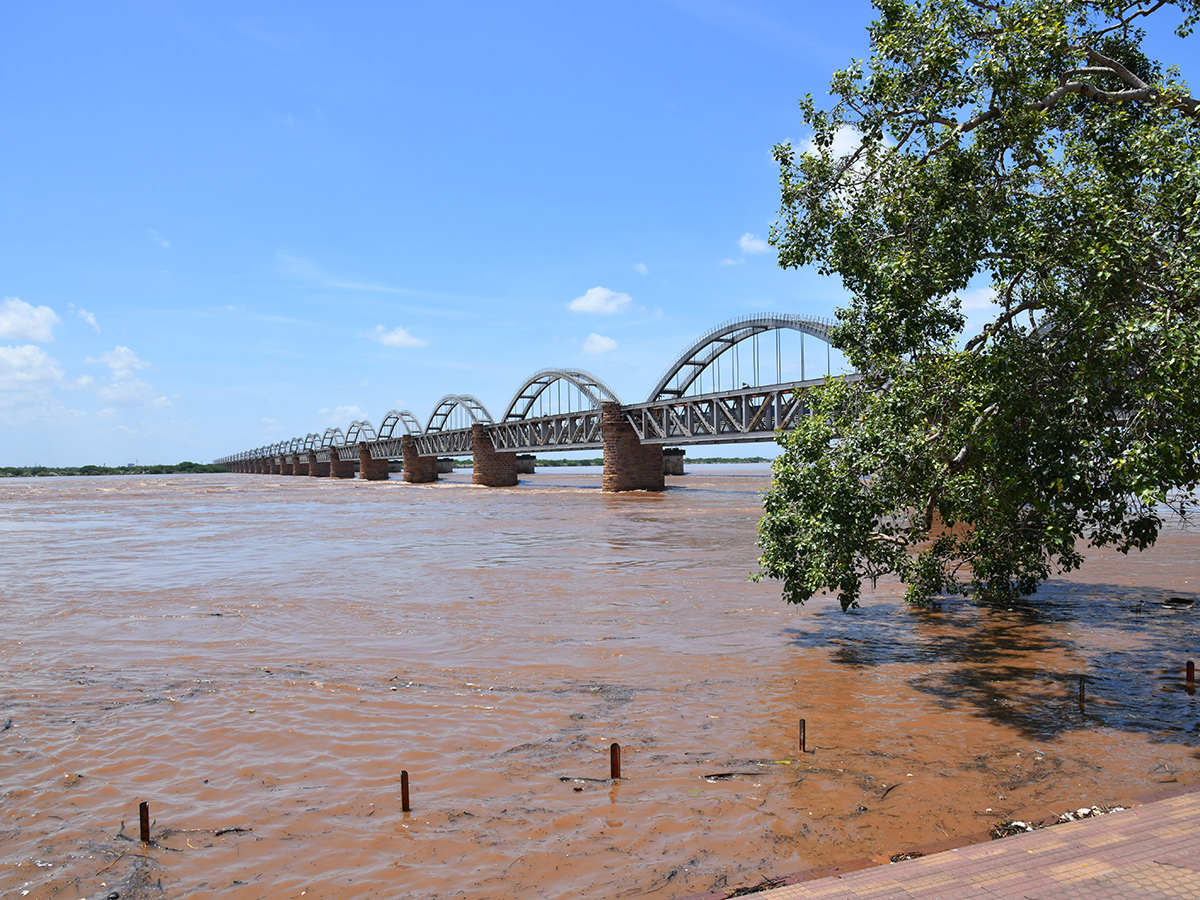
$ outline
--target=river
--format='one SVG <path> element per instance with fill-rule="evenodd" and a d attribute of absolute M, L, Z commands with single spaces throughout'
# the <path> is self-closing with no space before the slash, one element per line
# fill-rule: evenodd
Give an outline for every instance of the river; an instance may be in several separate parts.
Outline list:
<path fill-rule="evenodd" d="M 1196 600 L 1200 535 L 1175 523 L 1141 556 L 1095 552 L 1081 571 L 1052 581 L 1028 604 L 988 611 L 956 599 L 931 610 L 906 609 L 895 585 L 880 585 L 849 615 L 828 598 L 789 608 L 774 585 L 748 583 L 766 466 L 694 466 L 660 494 L 602 494 L 598 473 L 543 468 L 513 489 L 476 488 L 462 471 L 431 485 L 243 475 L 0 479 L 0 893 L 25 897 L 320 898 L 675 898 L 863 856 L 886 857 L 916 845 L 1092 804 L 1112 806 L 1166 786 L 1200 782 L 1200 701 L 1184 689 L 1184 662 L 1200 655 Z M 149 801 L 154 845 L 137 842 L 139 800 Z M 608 781 L 611 743 L 622 746 L 622 780 Z M 409 772 L 412 812 L 401 811 L 400 772 Z M 797 749 L 799 719 L 806 719 L 806 753 Z"/>

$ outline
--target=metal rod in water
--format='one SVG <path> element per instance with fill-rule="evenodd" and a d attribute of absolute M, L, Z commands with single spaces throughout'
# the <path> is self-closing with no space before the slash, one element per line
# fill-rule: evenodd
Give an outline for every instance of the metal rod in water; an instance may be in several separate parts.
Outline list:
<path fill-rule="evenodd" d="M 139 805 L 140 839 L 143 843 L 150 843 L 150 822 L 148 802 L 143 800 Z"/>
<path fill-rule="evenodd" d="M 411 812 L 409 785 L 409 774 L 406 770 L 402 770 L 401 775 L 401 790 L 402 812 Z"/>
<path fill-rule="evenodd" d="M 618 742 L 613 742 L 610 748 L 610 776 L 612 780 L 621 780 L 621 767 L 620 746 Z"/>
<path fill-rule="evenodd" d="M 799 721 L 799 738 L 798 743 L 800 755 L 806 753 L 806 720 L 802 718 Z"/>

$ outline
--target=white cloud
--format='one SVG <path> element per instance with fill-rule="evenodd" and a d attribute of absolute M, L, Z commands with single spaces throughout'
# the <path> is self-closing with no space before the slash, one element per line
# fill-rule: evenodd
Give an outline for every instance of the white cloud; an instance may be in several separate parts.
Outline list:
<path fill-rule="evenodd" d="M 405 328 L 398 326 L 388 332 L 383 325 L 377 325 L 374 331 L 364 336 L 390 347 L 415 347 L 426 346 L 429 342 L 411 335 Z"/>
<path fill-rule="evenodd" d="M 835 157 L 844 157 L 856 151 L 862 142 L 860 133 L 850 125 L 841 125 L 835 134 L 831 146 L 831 151 Z M 809 137 L 803 141 L 800 148 L 803 153 L 816 154 L 818 149 L 813 139 Z"/>
<path fill-rule="evenodd" d="M 95 329 L 97 333 L 101 332 L 94 314 L 82 308 L 76 307 L 72 302 L 69 307 L 78 317 L 91 325 Z"/>
<path fill-rule="evenodd" d="M 111 351 L 106 352 L 97 358 L 86 357 L 86 362 L 106 365 L 110 368 L 114 380 L 118 381 L 131 377 L 134 371 L 148 367 L 150 364 L 138 358 L 127 346 L 117 346 Z"/>
<path fill-rule="evenodd" d="M 635 264 L 635 269 L 639 274 L 644 275 L 648 274 L 648 268 L 645 263 L 638 262 L 640 263 Z"/>
<path fill-rule="evenodd" d="M 599 335 L 595 333 L 590 333 L 582 345 L 583 352 L 589 354 L 594 355 L 601 354 L 613 351 L 618 347 L 618 343 L 614 340 L 608 337 Z"/>
<path fill-rule="evenodd" d="M 963 336 L 969 339 L 981 333 L 984 327 L 994 321 L 1000 311 L 1000 307 L 996 303 L 996 293 L 990 285 L 958 292 L 958 297 L 965 320 Z"/>
<path fill-rule="evenodd" d="M 329 425 L 345 428 L 352 421 L 364 418 L 363 411 L 355 405 L 350 406 L 340 406 L 333 408 L 324 408 L 319 411 L 319 415 L 324 416 Z"/>
<path fill-rule="evenodd" d="M 598 286 L 588 290 L 584 295 L 574 299 L 568 304 L 568 308 L 573 311 L 588 313 L 613 314 L 621 311 L 631 303 L 632 298 L 628 294 L 615 292 L 607 288 Z"/>
<path fill-rule="evenodd" d="M 20 391 L 34 385 L 52 385 L 62 381 L 63 373 L 56 360 L 49 356 L 42 348 L 29 344 L 20 346 L 8 346 L 0 347 L 0 396 Z"/>
<path fill-rule="evenodd" d="M 85 362 L 107 366 L 112 374 L 107 383 L 98 383 L 90 376 L 82 376 L 77 383 L 77 387 L 94 390 L 99 401 L 115 406 L 132 407 L 166 408 L 172 405 L 168 398 L 157 394 L 154 386 L 134 376 L 134 372 L 151 366 L 148 362 L 142 360 L 126 346 L 118 346 L 96 358 L 88 357 Z"/>
<path fill-rule="evenodd" d="M 388 294 L 413 294 L 417 292 L 376 282 L 330 275 L 309 261 L 281 251 L 276 256 L 281 272 L 290 277 L 309 281 L 323 287 L 339 290 L 373 292 Z"/>
<path fill-rule="evenodd" d="M 985 310 L 990 311 L 999 310 L 995 300 L 995 289 L 989 286 L 962 291 L 958 295 L 962 309 L 969 312 Z"/>
<path fill-rule="evenodd" d="M 731 258 L 725 258 L 720 261 L 720 265 L 725 266 L 732 266 L 744 264 L 746 260 L 742 258 L 735 259 Z"/>
<path fill-rule="evenodd" d="M 744 253 L 751 254 L 757 254 L 769 252 L 770 246 L 766 240 L 751 233 L 746 233 L 738 241 L 740 247 Z"/>
<path fill-rule="evenodd" d="M 169 248 L 170 242 L 154 229 L 148 229 L 148 233 L 152 241 L 163 248 Z"/>
<path fill-rule="evenodd" d="M 96 392 L 97 398 L 105 403 L 117 406 L 136 407 L 166 408 L 172 405 L 165 396 L 158 396 L 151 385 L 137 378 L 125 378 L 99 387 Z"/>
<path fill-rule="evenodd" d="M 51 308 L 44 306 L 35 307 L 15 297 L 9 297 L 0 306 L 0 338 L 34 341 L 40 343 L 53 342 L 53 327 L 62 321 Z"/>

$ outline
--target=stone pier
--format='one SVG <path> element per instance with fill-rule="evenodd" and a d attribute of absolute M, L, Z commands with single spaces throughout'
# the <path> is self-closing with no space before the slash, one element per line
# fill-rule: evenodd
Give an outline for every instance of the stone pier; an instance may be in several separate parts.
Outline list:
<path fill-rule="evenodd" d="M 417 448 L 410 434 L 405 434 L 402 438 L 402 451 L 404 463 L 403 470 L 403 480 L 408 483 L 430 483 L 438 480 L 437 457 L 422 457 L 418 455 Z"/>
<path fill-rule="evenodd" d="M 299 453 L 292 454 L 292 474 L 296 476 L 306 476 L 308 473 L 308 467 L 307 454 Z"/>
<path fill-rule="evenodd" d="M 497 452 L 492 441 L 483 424 L 477 423 L 472 426 L 473 483 L 493 487 L 514 486 L 518 484 L 515 452 Z"/>
<path fill-rule="evenodd" d="M 516 470 L 518 475 L 523 474 L 535 474 L 536 468 L 536 456 L 532 454 L 520 454 L 516 456 Z"/>
<path fill-rule="evenodd" d="M 279 468 L 281 475 L 290 476 L 294 475 L 293 464 L 291 455 L 285 455 L 280 458 Z"/>
<path fill-rule="evenodd" d="M 449 457 L 442 457 L 437 459 L 436 469 L 439 474 L 449 474 L 454 472 L 454 459 Z"/>
<path fill-rule="evenodd" d="M 275 457 L 272 457 L 267 460 L 267 473 L 273 475 L 277 475 L 281 474 L 281 465 L 279 459 Z"/>
<path fill-rule="evenodd" d="M 685 475 L 684 462 L 685 450 L 682 448 L 667 448 L 663 450 L 663 470 L 665 475 Z"/>
<path fill-rule="evenodd" d="M 617 492 L 635 490 L 660 491 L 665 489 L 663 450 L 660 444 L 641 444 L 636 433 L 623 416 L 619 402 L 604 402 L 602 406 L 603 473 L 602 488 L 604 492 Z"/>
<path fill-rule="evenodd" d="M 318 477 L 328 477 L 330 474 L 330 463 L 318 460 L 316 451 L 310 450 L 308 453 L 308 472 L 309 476 Z"/>
<path fill-rule="evenodd" d="M 388 480 L 388 461 L 386 457 L 377 459 L 372 458 L 367 443 L 361 441 L 358 446 L 360 479 L 372 481 L 381 481 Z"/>
<path fill-rule="evenodd" d="M 330 449 L 330 469 L 329 473 L 330 477 L 344 479 L 349 478 L 353 478 L 355 474 L 355 468 L 353 459 L 342 460 L 339 455 L 337 449 Z"/>

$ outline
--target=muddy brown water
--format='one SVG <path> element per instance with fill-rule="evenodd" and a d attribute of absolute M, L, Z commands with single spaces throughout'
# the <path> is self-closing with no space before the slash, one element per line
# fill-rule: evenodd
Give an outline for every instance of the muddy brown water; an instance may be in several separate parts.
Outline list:
<path fill-rule="evenodd" d="M 603 495 L 597 474 L 543 469 L 513 489 L 474 488 L 463 473 L 431 486 L 253 475 L 0 480 L 0 894 L 25 897 L 320 898 L 678 897 L 868 855 L 885 857 L 916 845 L 1092 804 L 1115 805 L 1163 787 L 1200 781 L 1200 699 L 1185 692 L 1184 664 L 1199 654 L 1197 619 L 1197 594 L 1199 535 L 1173 524 L 1153 550 L 1139 556 L 1095 553 L 1082 571 L 1051 583 L 1029 604 L 994 611 L 949 601 L 936 610 L 905 609 L 894 586 L 880 586 L 849 616 L 829 599 L 789 608 L 774 585 L 748 583 L 766 467 L 695 467 L 662 494 Z M 137 802 L 151 802 L 153 846 L 138 843 Z M 607 782 L 611 742 L 623 746 L 623 780 Z M 401 812 L 400 771 L 411 773 L 412 813 Z M 799 718 L 807 719 L 807 753 L 796 752 Z M 1079 676 L 1085 676 L 1086 712 L 1078 710 Z"/>

